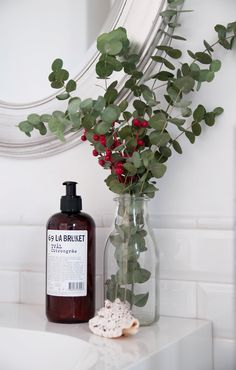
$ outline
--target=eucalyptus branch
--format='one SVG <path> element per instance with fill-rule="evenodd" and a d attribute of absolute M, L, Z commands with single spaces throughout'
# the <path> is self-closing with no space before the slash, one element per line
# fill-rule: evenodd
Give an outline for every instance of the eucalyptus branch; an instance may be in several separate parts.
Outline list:
<path fill-rule="evenodd" d="M 20 130 L 30 137 L 33 130 L 38 130 L 43 136 L 49 131 L 63 141 L 67 132 L 84 130 L 81 137 L 82 141 L 88 140 L 93 148 L 92 153 L 98 160 L 99 165 L 110 172 L 105 181 L 111 191 L 119 194 L 128 193 L 132 195 L 146 195 L 153 198 L 157 189 L 153 184 L 151 178 L 160 179 L 165 173 L 167 167 L 166 163 L 172 154 L 172 149 L 181 155 L 182 151 L 178 138 L 184 134 L 192 144 L 201 133 L 201 125 L 213 126 L 217 118 L 224 110 L 219 106 L 209 112 L 203 105 L 199 105 L 192 111 L 191 104 L 184 98 L 198 90 L 202 82 L 211 82 L 221 66 L 221 61 L 212 59 L 213 47 L 218 44 L 227 49 L 231 48 L 236 36 L 236 21 L 225 27 L 219 24 L 215 28 L 219 39 L 210 45 L 204 40 L 204 51 L 197 52 L 187 51 L 192 60 L 189 64 L 183 61 L 182 53 L 180 49 L 172 47 L 172 40 L 187 40 L 181 36 L 175 34 L 178 14 L 187 12 L 178 10 L 181 0 L 172 0 L 169 7 L 162 13 L 163 25 L 159 32 L 169 37 L 167 44 L 157 45 L 158 55 L 150 57 L 156 64 L 157 73 L 149 78 L 154 80 L 151 87 L 142 83 L 144 75 L 138 68 L 139 56 L 130 52 L 130 43 L 125 28 L 119 28 L 99 36 L 97 40 L 97 48 L 100 53 L 96 68 L 97 77 L 105 81 L 104 93 L 96 99 L 90 98 L 82 100 L 78 97 L 70 95 L 76 88 L 76 81 L 69 79 L 69 73 L 63 67 L 62 59 L 56 59 L 52 64 L 52 71 L 49 76 L 52 88 L 60 89 L 64 86 L 65 91 L 58 95 L 59 100 L 68 100 L 68 105 L 65 112 L 56 111 L 51 114 L 40 115 L 33 113 L 28 116 L 26 120 L 19 124 Z M 125 99 L 119 101 L 120 90 L 117 81 L 108 82 L 114 72 L 123 71 L 127 77 L 124 88 L 133 99 L 133 107 L 129 107 L 129 102 Z M 156 99 L 155 90 L 163 88 L 160 92 L 167 103 L 166 108 L 162 108 L 162 104 Z M 174 140 L 169 133 L 169 127 L 172 123 L 181 131 Z M 182 126 L 187 118 L 192 122 L 185 130 Z M 181 65 L 178 69 L 170 60 L 179 60 Z M 173 109 L 177 109 L 181 113 L 172 117 Z M 165 27 L 171 25 L 173 32 L 166 32 Z M 161 85 L 155 86 L 158 80 Z"/>

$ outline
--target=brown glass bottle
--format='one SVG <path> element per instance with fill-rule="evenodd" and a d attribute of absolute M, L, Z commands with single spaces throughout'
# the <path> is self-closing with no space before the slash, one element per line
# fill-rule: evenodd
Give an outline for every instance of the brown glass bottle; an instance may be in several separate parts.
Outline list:
<path fill-rule="evenodd" d="M 95 306 L 95 224 L 92 218 L 85 213 L 81 212 L 82 206 L 81 197 L 76 195 L 76 182 L 64 182 L 63 185 L 66 185 L 66 196 L 61 196 L 61 212 L 54 215 L 50 218 L 47 224 L 47 246 L 46 269 L 46 314 L 49 321 L 60 323 L 67 323 L 86 322 L 94 316 Z"/>

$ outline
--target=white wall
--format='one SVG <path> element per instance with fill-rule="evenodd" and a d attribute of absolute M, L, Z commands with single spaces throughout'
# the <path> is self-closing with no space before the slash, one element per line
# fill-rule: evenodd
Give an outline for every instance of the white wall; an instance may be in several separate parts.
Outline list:
<path fill-rule="evenodd" d="M 219 118 L 215 127 L 205 129 L 203 134 L 194 145 L 183 142 L 184 153 L 181 157 L 177 155 L 170 161 L 167 174 L 160 182 L 160 190 L 155 199 L 151 201 L 150 208 L 154 228 L 161 254 L 161 314 L 168 315 L 208 319 L 213 321 L 215 370 L 234 370 L 236 365 L 233 358 L 233 294 L 234 286 L 233 263 L 234 253 L 233 249 L 234 183 L 234 141 L 236 86 L 235 62 L 236 50 L 232 52 L 218 51 L 224 64 L 214 82 L 203 87 L 198 96 L 193 98 L 195 103 L 201 102 L 210 109 L 221 104 L 226 112 Z M 78 189 L 83 198 L 84 211 L 88 212 L 96 219 L 97 227 L 97 307 L 102 303 L 102 252 L 114 209 L 113 196 L 106 188 L 103 181 L 106 174 L 97 164 L 86 142 L 76 148 L 49 158 L 30 160 L 13 160 L 4 158 L 0 159 L 1 184 L 0 189 L 0 300 L 33 303 L 44 303 L 45 224 L 50 215 L 58 211 L 60 195 L 63 191 L 61 183 L 65 180 L 75 180 L 79 182 Z M 182 20 L 183 26 L 180 33 L 188 37 L 187 47 L 198 51 L 203 38 L 211 42 L 216 38 L 210 30 L 215 23 L 226 23 L 235 19 L 236 5 L 235 0 L 211 0 L 205 1 L 189 0 L 186 7 L 196 10 Z"/>

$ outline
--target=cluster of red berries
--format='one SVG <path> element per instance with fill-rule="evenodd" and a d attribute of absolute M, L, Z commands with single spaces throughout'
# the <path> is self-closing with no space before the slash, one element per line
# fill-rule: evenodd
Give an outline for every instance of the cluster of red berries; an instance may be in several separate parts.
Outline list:
<path fill-rule="evenodd" d="M 117 138 L 117 134 L 115 132 L 113 135 L 114 140 L 110 147 L 106 147 L 106 142 L 107 140 L 105 135 L 93 134 L 93 140 L 99 143 L 104 146 L 104 154 L 99 153 L 96 149 L 93 149 L 92 154 L 96 157 L 100 155 L 102 156 L 98 160 L 98 162 L 103 168 L 106 163 L 110 164 L 110 168 L 118 177 L 121 182 L 122 180 L 122 176 L 124 173 L 124 162 L 122 162 L 122 158 L 126 158 L 127 157 L 132 156 L 133 153 L 129 154 L 126 152 L 120 153 L 120 161 L 115 160 L 113 162 L 112 154 L 112 150 L 121 145 L 121 141 Z M 133 127 L 135 127 L 136 131 L 137 146 L 134 150 L 135 152 L 138 148 L 146 146 L 143 139 L 139 137 L 139 129 L 144 128 L 148 128 L 149 124 L 148 121 L 134 118 L 132 122 Z M 85 129 L 81 138 L 82 142 L 87 140 L 86 131 Z"/>
<path fill-rule="evenodd" d="M 132 123 L 134 127 L 143 128 L 147 128 L 149 125 L 148 121 L 145 120 L 133 119 Z"/>

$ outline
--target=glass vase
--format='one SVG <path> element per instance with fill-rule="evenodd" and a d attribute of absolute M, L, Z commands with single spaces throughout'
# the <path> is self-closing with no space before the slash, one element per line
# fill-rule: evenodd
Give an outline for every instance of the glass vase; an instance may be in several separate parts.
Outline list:
<path fill-rule="evenodd" d="M 126 194 L 124 195 L 119 195 L 115 200 L 117 207 L 113 231 L 109 235 L 106 243 L 104 255 L 104 288 L 105 298 L 113 301 L 118 298 L 127 303 L 132 311 L 134 316 L 140 321 L 140 325 L 149 325 L 155 322 L 159 319 L 159 254 L 152 231 L 149 224 L 149 217 L 147 209 L 148 198 Z"/>

